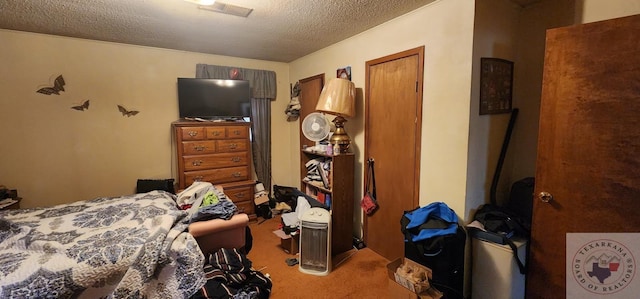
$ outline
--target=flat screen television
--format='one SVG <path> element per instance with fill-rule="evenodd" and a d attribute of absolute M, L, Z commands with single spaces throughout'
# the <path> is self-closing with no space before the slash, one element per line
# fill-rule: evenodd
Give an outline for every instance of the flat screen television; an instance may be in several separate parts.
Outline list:
<path fill-rule="evenodd" d="M 178 78 L 178 92 L 179 114 L 180 118 L 226 119 L 233 120 L 242 119 L 246 117 L 250 117 L 251 107 L 251 99 L 249 82 L 245 80 L 210 79 L 189 78 Z"/>

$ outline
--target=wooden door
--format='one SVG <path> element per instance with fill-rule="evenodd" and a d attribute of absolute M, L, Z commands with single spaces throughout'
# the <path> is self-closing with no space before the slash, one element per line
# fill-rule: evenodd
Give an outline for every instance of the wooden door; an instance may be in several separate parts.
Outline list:
<path fill-rule="evenodd" d="M 320 74 L 300 80 L 300 90 L 299 99 L 301 106 L 299 117 L 300 150 L 302 149 L 304 145 L 309 146 L 314 146 L 315 142 L 306 138 L 303 133 L 301 128 L 304 118 L 309 114 L 316 111 L 315 107 L 316 107 L 320 94 L 324 85 L 324 74 Z M 300 168 L 300 180 L 306 176 L 307 171 L 305 165 L 306 159 L 303 153 L 299 150 Z"/>
<path fill-rule="evenodd" d="M 540 118 L 536 180 L 530 257 L 526 291 L 528 298 L 564 298 L 574 270 L 567 271 L 567 233 L 589 232 L 593 233 L 640 232 L 640 15 L 619 19 L 555 29 L 547 31 Z M 547 203 L 536 197 L 542 192 L 547 192 L 554 197 Z M 620 298 L 621 292 L 609 295 L 601 295 L 597 298 Z M 592 279 L 593 287 L 600 282 Z"/>
<path fill-rule="evenodd" d="M 371 61 L 366 62 L 365 129 L 365 158 L 374 158 L 377 193 L 379 208 L 372 216 L 365 215 L 364 228 L 364 239 L 368 247 L 389 260 L 404 256 L 404 240 L 399 226 L 403 211 L 415 208 L 419 205 L 420 142 L 422 105 L 422 87 L 424 46 Z"/>

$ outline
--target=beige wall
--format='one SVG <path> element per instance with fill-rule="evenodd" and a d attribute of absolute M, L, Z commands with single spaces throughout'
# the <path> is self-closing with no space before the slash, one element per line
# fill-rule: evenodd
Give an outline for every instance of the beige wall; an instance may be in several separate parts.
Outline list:
<path fill-rule="evenodd" d="M 465 0 L 448 0 L 435 2 L 370 30 L 290 63 L 290 79 L 294 81 L 318 74 L 324 73 L 326 79 L 335 77 L 336 69 L 346 66 L 352 66 L 352 80 L 361 92 L 364 87 L 366 61 L 425 45 L 425 61 L 421 165 L 415 167 L 421 167 L 420 190 L 420 204 L 424 205 L 434 201 L 443 201 L 456 211 L 463 211 L 465 204 L 465 193 L 471 69 L 473 22 L 474 7 Z M 356 106 L 357 116 L 347 121 L 346 130 L 355 142 L 354 149 L 357 158 L 356 173 L 355 200 L 357 205 L 362 193 L 364 126 L 364 104 L 362 95 L 359 91 Z M 356 209 L 355 228 L 359 233 L 361 221 L 360 209 Z M 290 134 L 293 139 L 297 139 L 297 127 L 291 130 Z M 402 152 L 402 144 L 389 145 Z"/>
<path fill-rule="evenodd" d="M 167 178 L 176 177 L 170 123 L 178 118 L 176 77 L 195 77 L 195 64 L 203 63 L 272 70 L 277 73 L 278 97 L 272 106 L 274 128 L 288 127 L 283 112 L 289 99 L 289 80 L 287 64 L 86 40 L 5 30 L 0 30 L 0 101 L 2 142 L 0 142 L 0 183 L 17 190 L 23 198 L 22 207 L 43 206 L 102 196 L 113 196 L 134 193 L 137 178 Z M 281 134 L 273 134 L 274 181 L 290 182 L 288 151 L 292 139 Z M 66 82 L 65 91 L 58 95 L 44 95 L 35 92 L 38 88 L 52 84 L 54 78 L 62 73 Z M 141 112 L 133 117 L 123 117 L 116 105 Z M 82 112 L 69 108 L 90 99 L 89 109 Z"/>
<path fill-rule="evenodd" d="M 633 15 L 640 13 L 640 0 L 609 0 L 605 1 L 601 0 L 576 0 L 576 24 L 594 22 L 609 19 Z"/>
<path fill-rule="evenodd" d="M 476 1 L 475 10 L 473 65 L 470 104 L 469 127 L 469 139 L 466 205 L 464 213 L 465 217 L 473 216 L 469 212 L 489 200 L 489 192 L 510 116 L 510 113 L 498 114 L 479 115 L 480 96 L 480 61 L 482 57 L 499 58 L 514 61 L 514 71 L 522 66 L 516 59 L 517 55 L 515 47 L 517 37 L 517 29 L 520 7 L 508 1 L 502 0 Z M 500 183 L 504 186 L 509 180 L 505 173 L 508 171 L 502 171 Z M 518 82 L 514 78 L 514 85 Z M 505 164 L 504 169 L 509 167 Z M 514 87 L 514 91 L 518 89 Z"/>
<path fill-rule="evenodd" d="M 545 35 L 546 29 L 573 24 L 574 0 L 548 0 L 523 8 L 505 0 L 476 1 L 476 20 L 474 39 L 474 64 L 471 102 L 469 160 L 467 207 L 466 215 L 471 216 L 476 208 L 490 200 L 490 190 L 511 114 L 478 115 L 479 97 L 479 63 L 481 57 L 495 57 L 514 61 L 513 106 L 519 110 L 496 190 L 496 202 L 501 203 L 508 198 L 511 185 L 514 181 L 535 175 L 535 166 L 540 96 L 541 93 Z"/>

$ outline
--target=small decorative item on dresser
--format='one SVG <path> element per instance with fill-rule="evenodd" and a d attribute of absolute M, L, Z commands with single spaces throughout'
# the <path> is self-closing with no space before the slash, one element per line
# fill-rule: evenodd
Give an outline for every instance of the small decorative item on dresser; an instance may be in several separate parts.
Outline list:
<path fill-rule="evenodd" d="M 20 202 L 21 198 L 8 198 L 0 200 L 0 210 L 19 209 L 20 209 Z"/>
<path fill-rule="evenodd" d="M 20 202 L 21 198 L 18 197 L 18 193 L 16 189 L 9 189 L 5 186 L 4 185 L 0 185 L 0 210 L 13 209 L 19 209 L 20 207 Z"/>

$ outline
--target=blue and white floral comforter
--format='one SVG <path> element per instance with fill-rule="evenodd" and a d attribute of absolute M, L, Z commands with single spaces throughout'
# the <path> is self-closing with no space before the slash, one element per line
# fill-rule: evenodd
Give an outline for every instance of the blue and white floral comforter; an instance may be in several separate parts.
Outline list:
<path fill-rule="evenodd" d="M 159 190 L 147 193 L 115 198 L 101 198 L 44 208 L 0 211 L 0 298 L 187 298 L 206 283 L 203 270 L 204 258 L 193 236 L 185 232 L 188 222 L 187 213 L 177 208 L 173 195 Z"/>

